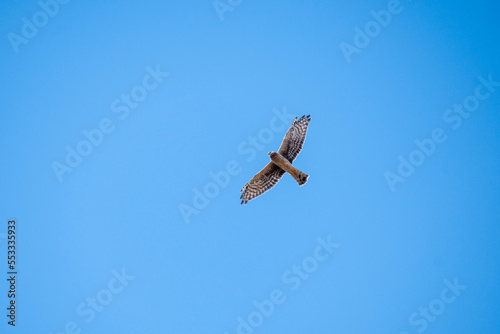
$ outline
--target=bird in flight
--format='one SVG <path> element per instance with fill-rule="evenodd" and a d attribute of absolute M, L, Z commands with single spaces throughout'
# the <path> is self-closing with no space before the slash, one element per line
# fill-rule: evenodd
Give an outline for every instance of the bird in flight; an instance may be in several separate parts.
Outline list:
<path fill-rule="evenodd" d="M 252 199 L 261 195 L 276 185 L 286 171 L 297 181 L 300 187 L 307 182 L 309 176 L 291 165 L 302 149 L 303 144 L 305 140 L 310 119 L 310 115 L 307 116 L 303 116 L 299 119 L 295 118 L 285 136 L 279 148 L 278 152 L 268 152 L 271 161 L 249 181 L 241 190 L 243 192 L 240 198 L 241 204 L 245 204 Z"/>

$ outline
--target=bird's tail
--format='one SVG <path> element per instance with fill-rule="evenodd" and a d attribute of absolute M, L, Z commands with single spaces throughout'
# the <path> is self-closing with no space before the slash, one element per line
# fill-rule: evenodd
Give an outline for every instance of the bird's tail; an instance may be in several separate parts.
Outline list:
<path fill-rule="evenodd" d="M 295 177 L 296 182 L 301 186 L 303 185 L 308 181 L 309 175 L 300 171 L 296 174 L 298 175 Z"/>

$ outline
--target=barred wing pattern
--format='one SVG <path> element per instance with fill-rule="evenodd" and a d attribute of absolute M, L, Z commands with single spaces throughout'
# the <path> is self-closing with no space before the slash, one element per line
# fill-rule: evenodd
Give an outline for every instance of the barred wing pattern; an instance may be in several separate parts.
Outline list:
<path fill-rule="evenodd" d="M 292 124 L 286 134 L 278 151 L 278 153 L 282 155 L 292 163 L 298 155 L 302 149 L 305 139 L 310 119 L 311 121 L 310 115 L 306 116 L 302 116 L 297 122 L 297 116 L 294 120 Z"/>
<path fill-rule="evenodd" d="M 240 192 L 244 191 L 240 198 L 242 199 L 241 204 L 245 204 L 252 199 L 264 193 L 276 185 L 283 175 L 285 171 L 272 162 L 270 162 L 258 173 L 242 188 Z"/>

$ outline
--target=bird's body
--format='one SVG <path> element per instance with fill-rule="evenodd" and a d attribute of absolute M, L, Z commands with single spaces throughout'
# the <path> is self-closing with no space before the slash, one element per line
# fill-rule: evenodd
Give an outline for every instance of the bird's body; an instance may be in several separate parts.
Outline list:
<path fill-rule="evenodd" d="M 276 152 L 269 152 L 268 154 L 270 157 L 272 162 L 278 166 L 280 168 L 291 175 L 297 182 L 300 186 L 304 185 L 306 183 L 309 176 L 296 168 L 284 157 L 280 154 Z"/>
<path fill-rule="evenodd" d="M 304 143 L 310 119 L 310 115 L 306 116 L 302 116 L 299 120 L 295 118 L 285 136 L 279 148 L 278 152 L 268 152 L 271 161 L 242 188 L 243 193 L 239 199 L 242 199 L 241 204 L 245 204 L 252 199 L 264 193 L 273 187 L 281 178 L 285 172 L 288 172 L 297 182 L 302 187 L 307 181 L 309 176 L 296 168 L 292 164 L 295 159 L 300 152 Z"/>

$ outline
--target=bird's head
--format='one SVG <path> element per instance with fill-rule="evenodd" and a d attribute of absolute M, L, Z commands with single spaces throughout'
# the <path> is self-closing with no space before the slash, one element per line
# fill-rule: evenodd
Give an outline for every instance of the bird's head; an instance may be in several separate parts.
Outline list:
<path fill-rule="evenodd" d="M 272 158 L 272 156 L 278 154 L 276 152 L 272 151 L 270 152 L 268 152 L 269 157 Z"/>

